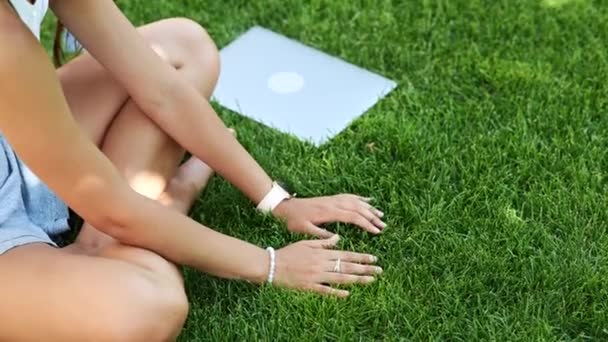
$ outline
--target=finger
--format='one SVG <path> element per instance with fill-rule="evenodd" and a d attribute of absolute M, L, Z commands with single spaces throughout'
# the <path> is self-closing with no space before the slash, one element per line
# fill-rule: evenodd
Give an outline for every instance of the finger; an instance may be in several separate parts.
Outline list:
<path fill-rule="evenodd" d="M 332 250 L 328 250 L 327 258 L 330 260 L 334 260 L 341 259 L 341 261 L 346 262 L 356 263 L 363 264 L 372 264 L 377 262 L 377 257 L 369 254 L 359 253 L 353 252 Z"/>
<path fill-rule="evenodd" d="M 333 237 L 335 234 L 330 232 L 315 225 L 311 223 L 306 224 L 305 232 L 308 234 L 325 239 Z"/>
<path fill-rule="evenodd" d="M 387 227 L 387 224 L 383 221 L 377 217 L 375 217 L 369 222 L 371 222 L 382 231 Z"/>
<path fill-rule="evenodd" d="M 351 211 L 341 210 L 338 214 L 339 220 L 343 222 L 350 223 L 358 226 L 371 233 L 376 234 L 380 234 L 380 229 L 378 228 L 363 216 L 357 212 Z"/>
<path fill-rule="evenodd" d="M 344 195 L 336 198 L 336 203 L 339 208 L 346 210 L 357 210 L 361 208 L 368 209 L 373 207 L 366 202 L 360 200 L 357 196 L 353 195 Z"/>
<path fill-rule="evenodd" d="M 386 228 L 387 224 L 384 222 L 369 209 L 361 208 L 360 208 L 356 211 L 360 214 L 366 219 L 371 222 L 374 226 L 382 230 L 382 229 Z"/>
<path fill-rule="evenodd" d="M 307 241 L 307 242 L 310 247 L 317 248 L 329 249 L 335 247 L 339 241 L 340 240 L 340 236 L 336 234 L 334 234 L 330 237 L 325 239 L 315 240 L 311 240 Z"/>
<path fill-rule="evenodd" d="M 382 218 L 383 218 L 385 214 L 380 210 L 374 207 L 373 207 L 369 210 L 373 210 L 372 211 L 377 217 Z"/>
<path fill-rule="evenodd" d="M 377 275 L 383 272 L 382 268 L 378 266 L 366 265 L 361 264 L 357 263 L 345 262 L 341 262 L 340 267 L 340 273 L 356 275 Z M 336 265 L 336 261 L 326 262 L 325 270 L 328 272 L 333 272 L 334 268 Z"/>
<path fill-rule="evenodd" d="M 358 206 L 367 209 L 371 210 L 378 218 L 380 218 L 384 217 L 384 213 L 380 210 L 368 203 L 371 201 L 366 201 L 370 198 L 363 198 L 359 196 L 355 196 L 355 199 Z"/>
<path fill-rule="evenodd" d="M 337 203 L 337 207 L 344 210 L 351 211 L 355 211 L 364 216 L 367 220 L 371 222 L 377 227 L 381 229 L 385 229 L 386 225 L 381 219 L 384 215 L 384 213 L 367 203 L 360 200 L 358 196 L 354 195 L 344 195 Z"/>
<path fill-rule="evenodd" d="M 362 200 L 359 198 L 357 198 L 357 203 L 358 205 L 370 210 L 378 217 L 380 218 L 384 217 L 385 213 L 380 210 L 376 208 L 367 202 Z"/>
<path fill-rule="evenodd" d="M 358 198 L 358 199 L 364 202 L 369 203 L 375 200 L 373 199 L 375 198 L 369 197 L 355 196 Z"/>
<path fill-rule="evenodd" d="M 345 290 L 341 290 L 335 289 L 331 287 L 319 284 L 316 284 L 312 286 L 311 290 L 324 295 L 335 296 L 342 298 L 349 296 L 349 292 Z"/>
<path fill-rule="evenodd" d="M 370 276 L 356 275 L 340 273 L 330 272 L 325 272 L 322 277 L 322 283 L 333 284 L 367 284 L 371 283 L 376 280 L 374 277 Z"/>

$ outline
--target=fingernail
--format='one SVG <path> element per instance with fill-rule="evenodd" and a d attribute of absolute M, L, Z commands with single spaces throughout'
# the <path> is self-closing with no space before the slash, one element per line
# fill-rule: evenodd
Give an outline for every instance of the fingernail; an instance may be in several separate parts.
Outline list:
<path fill-rule="evenodd" d="M 342 238 L 337 234 L 336 234 L 332 237 L 336 239 L 336 241 L 338 241 Z"/>
<path fill-rule="evenodd" d="M 366 283 L 370 283 L 375 281 L 375 278 L 370 276 L 366 276 L 368 277 L 365 277 L 365 281 Z"/>
<path fill-rule="evenodd" d="M 375 234 L 379 234 L 381 231 L 379 229 L 375 228 L 371 231 Z"/>
<path fill-rule="evenodd" d="M 378 215 L 380 218 L 384 217 L 385 214 L 383 214 L 385 213 L 379 210 L 376 210 L 377 217 Z"/>
<path fill-rule="evenodd" d="M 380 224 L 380 225 L 383 229 L 386 228 L 387 224 L 385 222 L 381 221 Z"/>
<path fill-rule="evenodd" d="M 375 273 L 378 274 L 379 274 L 383 273 L 383 269 L 379 267 L 378 267 L 375 269 Z"/>
<path fill-rule="evenodd" d="M 370 258 L 371 262 L 376 263 L 378 260 L 379 259 L 375 256 L 370 256 Z"/>

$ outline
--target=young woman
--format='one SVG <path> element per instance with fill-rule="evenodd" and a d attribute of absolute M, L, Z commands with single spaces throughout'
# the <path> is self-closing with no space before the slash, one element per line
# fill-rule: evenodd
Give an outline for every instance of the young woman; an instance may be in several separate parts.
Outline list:
<path fill-rule="evenodd" d="M 175 264 L 190 266 L 219 277 L 240 279 L 346 297 L 349 292 L 329 287 L 333 284 L 370 283 L 381 271 L 372 255 L 333 250 L 338 238 L 317 225 L 337 221 L 353 223 L 376 235 L 385 227 L 381 212 L 367 203 L 367 199 L 352 195 L 311 198 L 291 198 L 264 171 L 228 131 L 207 101 L 219 76 L 218 53 L 211 39 L 199 25 L 186 19 L 168 19 L 135 29 L 110 0 L 50 0 L 53 12 L 89 51 L 56 70 L 38 42 L 40 22 L 49 5 L 48 0 L 0 0 L 0 341 L 164 341 L 176 338 L 189 311 L 183 281 Z M 185 214 L 214 169 L 250 198 L 260 209 L 284 220 L 291 231 L 317 236 L 323 239 L 298 242 L 277 250 L 264 249 L 214 231 L 188 218 Z M 86 221 L 74 244 L 64 248 L 57 248 L 52 237 L 67 230 L 67 205 Z M 178 167 L 185 150 L 196 156 Z"/>

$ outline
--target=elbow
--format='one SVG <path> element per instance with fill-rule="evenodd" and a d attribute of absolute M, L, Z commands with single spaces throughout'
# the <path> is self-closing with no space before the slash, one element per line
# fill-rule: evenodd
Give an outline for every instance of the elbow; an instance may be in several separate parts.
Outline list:
<path fill-rule="evenodd" d="M 125 218 L 124 214 L 118 212 L 122 209 L 116 207 L 116 210 L 101 211 L 89 217 L 91 218 L 86 220 L 87 222 L 101 232 L 106 234 L 119 241 L 123 242 L 126 238 L 129 229 L 127 224 L 124 224 Z"/>
<path fill-rule="evenodd" d="M 126 242 L 129 238 L 133 229 L 134 213 L 136 212 L 134 208 L 136 197 L 134 191 L 127 187 L 124 189 L 110 189 L 94 196 L 95 200 L 90 201 L 94 204 L 85 217 L 86 221 L 98 230 L 122 242 Z"/>

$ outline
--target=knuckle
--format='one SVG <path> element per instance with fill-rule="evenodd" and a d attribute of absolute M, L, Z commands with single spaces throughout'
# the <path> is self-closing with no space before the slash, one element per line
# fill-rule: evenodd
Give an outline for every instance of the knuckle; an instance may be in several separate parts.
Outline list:
<path fill-rule="evenodd" d="M 354 260 L 356 260 L 356 256 L 355 253 L 351 252 L 342 252 L 342 254 L 340 256 L 342 259 L 343 260 L 351 262 Z"/>
<path fill-rule="evenodd" d="M 344 203 L 348 203 L 349 204 L 353 203 L 353 199 L 350 195 L 346 194 L 348 195 L 344 195 L 341 197 L 341 201 Z"/>
<path fill-rule="evenodd" d="M 369 256 L 361 254 L 357 256 L 357 261 L 360 263 L 366 263 L 370 260 Z"/>
<path fill-rule="evenodd" d="M 367 203 L 360 200 L 357 200 L 356 205 L 358 205 L 356 206 L 365 210 L 370 210 L 372 208 L 370 204 Z"/>
<path fill-rule="evenodd" d="M 294 247 L 299 248 L 309 247 L 312 243 L 312 240 L 304 240 L 294 243 Z"/>
<path fill-rule="evenodd" d="M 370 221 L 370 222 L 376 219 L 374 215 L 370 212 L 367 210 L 363 210 L 362 209 L 361 214 L 366 221 Z"/>
<path fill-rule="evenodd" d="M 356 223 L 361 226 L 369 227 L 370 223 L 368 220 L 367 220 L 362 216 L 358 216 L 356 219 Z"/>
<path fill-rule="evenodd" d="M 322 253 L 323 249 L 319 249 L 321 250 L 315 251 L 315 253 L 313 256 L 314 260 L 319 264 L 322 264 L 326 262 L 328 258 Z"/>
<path fill-rule="evenodd" d="M 314 285 L 314 284 L 309 283 L 301 286 L 301 289 L 307 291 L 316 291 L 317 289 Z"/>

